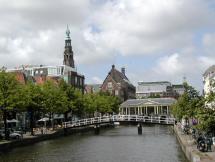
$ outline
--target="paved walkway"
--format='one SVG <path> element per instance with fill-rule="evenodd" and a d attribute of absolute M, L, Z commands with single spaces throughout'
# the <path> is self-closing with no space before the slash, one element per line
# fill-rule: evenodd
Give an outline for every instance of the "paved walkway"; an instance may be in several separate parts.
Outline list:
<path fill-rule="evenodd" d="M 31 135 L 31 132 L 26 132 L 21 139 L 17 139 L 20 141 L 27 139 L 36 138 L 40 137 L 41 136 L 50 135 L 56 133 L 56 131 L 60 130 L 59 129 L 59 128 L 54 130 L 48 129 L 43 129 L 41 132 L 41 129 L 38 129 L 34 130 L 34 136 Z M 0 140 L 0 145 L 3 144 L 13 142 L 18 140 L 13 139 L 11 140 Z"/>
<path fill-rule="evenodd" d="M 197 146 L 194 139 L 193 139 L 191 135 L 186 135 L 182 132 L 180 128 L 179 127 L 181 126 L 175 126 L 175 130 L 177 131 L 178 136 L 183 144 L 185 148 L 185 154 L 187 154 L 189 156 L 190 153 L 192 157 L 190 158 L 192 161 L 193 162 L 215 162 L 215 146 L 212 146 L 212 152 L 200 152 L 197 148 Z"/>

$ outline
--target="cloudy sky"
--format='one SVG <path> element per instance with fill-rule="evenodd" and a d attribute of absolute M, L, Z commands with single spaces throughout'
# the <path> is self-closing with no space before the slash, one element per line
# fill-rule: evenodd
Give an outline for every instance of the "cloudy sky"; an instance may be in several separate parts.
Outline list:
<path fill-rule="evenodd" d="M 119 70 L 123 65 L 126 69 L 126 73 L 130 80 L 136 85 L 138 81 L 153 81 L 166 80 L 175 83 L 182 83 L 184 75 L 188 82 L 194 86 L 200 91 L 202 87 L 202 74 L 210 65 L 215 64 L 215 0 L 59 0 L 0 0 L 0 67 L 5 66 L 11 68 L 19 65 L 32 64 L 57 65 L 62 64 L 63 58 L 64 43 L 66 26 L 69 25 L 71 31 L 71 35 L 76 67 L 80 73 L 84 74 L 86 78 L 86 83 L 101 83 L 105 78 L 113 63 Z"/>

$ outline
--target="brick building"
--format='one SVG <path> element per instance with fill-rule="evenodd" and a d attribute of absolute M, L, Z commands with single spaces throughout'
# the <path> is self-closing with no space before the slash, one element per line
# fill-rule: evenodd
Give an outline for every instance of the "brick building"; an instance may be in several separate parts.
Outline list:
<path fill-rule="evenodd" d="M 101 86 L 101 91 L 105 92 L 107 91 L 111 93 L 113 95 L 117 96 L 122 100 L 120 101 L 125 101 L 128 99 L 136 98 L 135 97 L 135 90 L 136 90 L 135 86 L 133 86 L 125 74 L 125 68 L 123 68 L 122 67 L 121 72 L 116 69 L 114 65 L 112 65 L 112 68 L 105 79 L 102 85 Z"/>

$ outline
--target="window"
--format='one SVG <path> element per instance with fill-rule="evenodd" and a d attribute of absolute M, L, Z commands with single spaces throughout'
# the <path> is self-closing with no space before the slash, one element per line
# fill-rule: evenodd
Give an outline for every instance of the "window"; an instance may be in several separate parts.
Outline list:
<path fill-rule="evenodd" d="M 75 75 L 75 85 L 77 85 L 77 77 Z"/>
<path fill-rule="evenodd" d="M 112 82 L 108 82 L 108 89 L 112 89 Z"/>
<path fill-rule="evenodd" d="M 119 91 L 117 90 L 115 90 L 115 95 L 119 95 Z"/>
<path fill-rule="evenodd" d="M 84 85 L 83 84 L 82 85 L 83 81 L 81 77 L 80 80 L 80 86 Z"/>

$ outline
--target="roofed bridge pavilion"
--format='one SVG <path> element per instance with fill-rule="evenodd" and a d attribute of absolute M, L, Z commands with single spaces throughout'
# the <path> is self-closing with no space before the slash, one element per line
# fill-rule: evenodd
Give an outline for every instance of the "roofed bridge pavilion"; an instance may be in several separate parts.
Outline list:
<path fill-rule="evenodd" d="M 130 99 L 124 102 L 120 105 L 119 112 L 120 115 L 136 115 L 153 116 L 162 116 L 160 115 L 170 116 L 171 112 L 171 105 L 176 102 L 176 99 L 172 98 L 148 98 L 144 99 Z"/>

